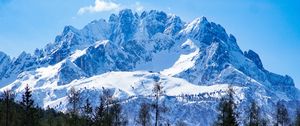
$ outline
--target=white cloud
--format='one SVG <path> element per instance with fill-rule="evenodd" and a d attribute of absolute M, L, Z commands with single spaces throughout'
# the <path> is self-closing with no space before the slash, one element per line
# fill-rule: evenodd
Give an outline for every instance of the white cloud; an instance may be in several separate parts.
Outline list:
<path fill-rule="evenodd" d="M 144 6 L 141 5 L 140 2 L 136 2 L 135 5 L 135 10 L 138 12 L 140 12 L 144 10 Z"/>
<path fill-rule="evenodd" d="M 120 9 L 120 4 L 115 3 L 110 0 L 95 0 L 95 4 L 94 5 L 86 6 L 88 7 L 83 7 L 78 10 L 78 14 L 81 14 L 79 15 L 86 13 L 102 12 L 105 11 L 116 11 Z"/>

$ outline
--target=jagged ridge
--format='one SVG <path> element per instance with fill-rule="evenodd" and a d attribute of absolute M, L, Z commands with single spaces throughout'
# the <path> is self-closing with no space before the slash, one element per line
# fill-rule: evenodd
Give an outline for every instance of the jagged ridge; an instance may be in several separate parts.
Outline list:
<path fill-rule="evenodd" d="M 66 26 L 61 35 L 56 37 L 55 42 L 47 44 L 43 49 L 37 49 L 34 54 L 22 53 L 17 59 L 10 59 L 7 55 L 0 53 L 0 73 L 0 79 L 2 84 L 8 85 L 1 90 L 11 88 L 20 93 L 21 93 L 25 84 L 29 84 L 33 88 L 35 96 L 40 99 L 44 99 L 37 102 L 41 107 L 51 106 L 63 111 L 63 104 L 59 105 L 58 102 L 65 98 L 65 93 L 69 90 L 70 86 L 78 86 L 87 90 L 99 90 L 103 87 L 85 87 L 84 83 L 77 84 L 76 80 L 83 80 L 91 78 L 95 78 L 111 71 L 128 71 L 133 73 L 138 70 L 154 72 L 161 76 L 166 76 L 172 80 L 178 78 L 188 81 L 183 84 L 192 84 L 198 86 L 210 86 L 222 84 L 232 84 L 243 89 L 241 95 L 245 94 L 240 105 L 247 104 L 249 99 L 258 99 L 261 104 L 266 104 L 271 105 L 281 99 L 288 101 L 299 100 L 299 91 L 295 87 L 292 78 L 288 76 L 283 76 L 267 71 L 263 66 L 258 54 L 251 50 L 243 52 L 239 47 L 234 36 L 227 34 L 225 30 L 221 25 L 210 22 L 204 17 L 196 19 L 190 23 L 186 23 L 177 16 L 154 10 L 145 12 L 138 14 L 127 9 L 121 11 L 118 15 L 112 14 L 108 21 L 102 19 L 93 21 L 82 29 L 79 30 L 71 26 Z M 124 89 L 116 87 L 111 87 L 117 94 L 117 88 L 122 91 Z M 128 97 L 133 95 L 125 91 L 123 96 Z M 148 90 L 143 87 L 134 87 L 143 90 Z M 208 108 L 209 111 L 214 110 L 213 106 Z M 207 95 L 212 98 L 220 96 Z M 127 85 L 133 85 L 129 81 Z M 265 111 L 271 111 L 269 107 Z M 214 113 L 210 112 L 212 118 Z M 56 89 L 61 89 L 57 93 Z M 200 107 L 204 105 L 199 103 Z M 198 122 L 192 122 L 193 125 Z M 53 93 L 56 97 L 52 97 Z M 101 86 L 108 86 L 104 84 Z M 197 111 L 204 111 L 200 109 Z"/>

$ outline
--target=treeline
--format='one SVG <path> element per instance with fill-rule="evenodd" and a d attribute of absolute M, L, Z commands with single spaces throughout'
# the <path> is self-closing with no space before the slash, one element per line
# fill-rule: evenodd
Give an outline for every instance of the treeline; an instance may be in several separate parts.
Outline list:
<path fill-rule="evenodd" d="M 67 111 L 64 113 L 58 112 L 51 108 L 42 109 L 37 106 L 32 98 L 32 92 L 28 86 L 26 86 L 21 101 L 15 101 L 15 94 L 9 90 L 2 92 L 0 96 L 0 126 L 122 126 L 129 125 L 128 117 L 122 108 L 121 101 L 115 98 L 110 90 L 103 88 L 100 96 L 99 97 L 99 103 L 96 107 L 92 107 L 91 100 L 95 100 L 83 97 L 81 93 L 72 87 L 68 94 L 68 98 Z M 246 111 L 246 117 L 242 116 L 243 120 L 239 117 L 240 114 L 237 110 L 237 105 L 234 99 L 234 89 L 230 86 L 227 92 L 227 95 L 222 98 L 217 108 L 218 115 L 213 125 L 218 126 L 236 126 L 240 125 L 251 126 L 264 126 L 268 125 L 283 126 L 300 126 L 300 109 L 297 111 L 295 119 L 290 120 L 288 111 L 283 102 L 278 102 L 275 115 L 275 122 L 269 122 L 268 118 L 264 114 L 261 109 L 254 100 Z M 152 92 L 153 99 L 151 103 L 142 103 L 138 109 L 138 113 L 136 119 L 134 119 L 134 124 L 130 124 L 130 125 L 143 126 L 169 126 L 171 123 L 163 120 L 163 113 L 168 112 L 168 108 L 159 100 L 164 94 L 163 88 L 160 82 L 157 81 L 154 85 Z M 188 126 L 185 122 L 179 119 L 179 121 L 171 122 L 177 126 Z"/>
<path fill-rule="evenodd" d="M 49 108 L 45 110 L 40 108 L 36 106 L 32 98 L 32 93 L 28 86 L 26 86 L 24 94 L 22 96 L 22 100 L 17 102 L 15 100 L 15 95 L 12 91 L 8 90 L 5 91 L 1 93 L 0 102 L 0 126 L 63 126 L 67 124 L 66 120 L 70 119 L 68 115 L 61 112 L 57 112 L 53 109 Z"/>
<path fill-rule="evenodd" d="M 275 116 L 275 122 L 269 122 L 268 117 L 266 117 L 259 106 L 258 106 L 256 101 L 252 100 L 251 104 L 248 109 L 244 110 L 243 110 L 246 115 L 243 119 L 244 120 L 238 120 L 239 118 L 239 113 L 237 110 L 237 106 L 235 102 L 234 101 L 234 93 L 235 93 L 232 87 L 230 86 L 226 96 L 222 98 L 217 108 L 218 112 L 218 117 L 215 123 L 213 124 L 216 126 L 235 126 L 242 125 L 242 124 L 246 126 L 268 126 L 272 125 L 277 126 L 300 126 L 300 109 L 297 110 L 295 119 L 293 119 L 294 121 L 291 120 L 287 109 L 285 106 L 284 102 L 282 101 L 277 102 L 276 107 L 276 112 L 274 118 Z"/>
<path fill-rule="evenodd" d="M 80 92 L 72 88 L 68 94 L 68 109 L 66 113 L 58 112 L 53 109 L 49 107 L 45 110 L 37 106 L 32 98 L 32 92 L 28 86 L 26 86 L 24 94 L 22 96 L 22 101 L 15 101 L 15 95 L 12 91 L 8 90 L 1 93 L 0 102 L 0 126 L 122 126 L 127 124 L 127 120 L 125 115 L 123 115 L 121 105 L 117 100 L 112 99 L 111 95 L 109 94 L 109 90 L 104 89 L 103 94 L 100 98 L 100 105 L 94 110 L 91 104 L 89 99 L 85 100 L 83 105 L 82 102 Z"/>
<path fill-rule="evenodd" d="M 82 96 L 81 92 L 76 90 L 75 88 L 71 88 L 71 89 L 67 95 L 68 100 L 67 109 L 66 113 L 58 112 L 53 109 L 49 107 L 45 110 L 37 106 L 34 102 L 32 96 L 32 92 L 27 85 L 20 101 L 15 101 L 15 94 L 11 90 L 7 90 L 1 93 L 0 98 L 0 126 L 123 126 L 128 125 L 128 119 L 127 115 L 123 112 L 121 103 L 118 99 L 114 98 L 112 93 L 110 90 L 103 88 L 100 96 L 99 97 L 99 104 L 96 108 L 91 106 L 91 100 L 95 99 L 87 99 Z M 162 124 L 161 119 L 161 113 L 165 112 L 165 108 L 160 105 L 159 99 L 163 94 L 161 83 L 157 82 L 154 86 L 153 91 L 154 102 L 151 104 L 143 103 L 140 108 L 139 112 L 138 117 L 135 121 L 135 125 L 146 126 L 152 125 L 151 114 L 152 110 L 155 114 L 154 125 L 157 126 Z"/>

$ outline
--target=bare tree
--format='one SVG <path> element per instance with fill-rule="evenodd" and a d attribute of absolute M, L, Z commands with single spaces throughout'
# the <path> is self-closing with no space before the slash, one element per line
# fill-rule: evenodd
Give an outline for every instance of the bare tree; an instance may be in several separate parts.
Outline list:
<path fill-rule="evenodd" d="M 142 126 L 147 126 L 151 125 L 151 124 L 150 120 L 151 122 L 150 108 L 149 104 L 145 103 L 142 103 L 140 107 L 139 114 L 137 122 L 139 124 Z"/>
<path fill-rule="evenodd" d="M 96 125 L 103 126 L 122 126 L 127 124 L 127 120 L 122 112 L 122 107 L 119 100 L 113 98 L 112 95 L 112 94 L 109 89 L 102 88 L 102 93 L 100 96 L 100 104 L 97 108 L 96 110 L 95 121 Z"/>
<path fill-rule="evenodd" d="M 155 99 L 155 101 L 153 105 L 153 107 L 155 110 L 155 126 L 158 126 L 159 124 L 160 117 L 160 113 L 162 109 L 162 108 L 159 103 L 160 96 L 161 97 L 164 93 L 162 83 L 161 83 L 159 78 L 155 79 L 155 81 L 157 83 L 154 84 L 153 91 Z"/>
<path fill-rule="evenodd" d="M 257 104 L 255 100 L 254 99 L 251 103 L 251 105 L 248 112 L 248 119 L 247 121 L 249 122 L 246 122 L 247 126 L 264 126 L 266 125 L 266 121 L 262 116 L 261 114 L 263 114 L 259 111 L 261 111 L 259 106 Z"/>
<path fill-rule="evenodd" d="M 125 116 L 124 117 L 124 113 L 122 113 L 122 107 L 120 103 L 120 101 L 116 100 L 115 99 L 109 109 L 110 111 L 111 123 L 114 126 L 125 126 L 127 124 L 127 120 Z"/>
<path fill-rule="evenodd" d="M 68 95 L 68 112 L 69 112 L 71 117 L 71 121 L 70 123 L 75 126 L 77 125 L 78 118 L 77 120 L 77 118 L 79 114 L 80 106 L 80 93 L 79 91 L 75 91 L 77 90 L 73 87 L 72 87 L 69 92 Z"/>
<path fill-rule="evenodd" d="M 178 126 L 187 126 L 187 124 L 181 120 L 180 120 L 178 121 L 177 121 L 175 125 Z"/>

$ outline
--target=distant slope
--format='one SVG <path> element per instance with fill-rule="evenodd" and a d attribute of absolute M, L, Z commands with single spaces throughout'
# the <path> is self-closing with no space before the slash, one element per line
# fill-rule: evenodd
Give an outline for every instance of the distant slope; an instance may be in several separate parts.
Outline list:
<path fill-rule="evenodd" d="M 226 33 L 225 29 L 220 25 L 209 21 L 204 17 L 195 19 L 191 22 L 184 22 L 178 16 L 155 10 L 143 12 L 139 14 L 126 9 L 116 14 L 112 14 L 107 21 L 103 19 L 93 21 L 80 30 L 70 26 L 66 26 L 61 34 L 56 37 L 54 42 L 47 44 L 44 48 L 36 50 L 34 54 L 22 53 L 18 58 L 12 59 L 4 53 L 0 53 L 0 84 L 1 90 L 10 89 L 15 91 L 19 100 L 27 83 L 33 90 L 33 96 L 37 104 L 44 108 L 49 106 L 62 111 L 66 111 L 66 95 L 70 88 L 74 87 L 82 92 L 86 98 L 94 99 L 93 105 L 97 105 L 99 96 L 102 88 L 109 88 L 115 97 L 123 101 L 124 111 L 129 111 L 133 108 L 137 108 L 141 102 L 150 102 L 154 99 L 149 97 L 155 78 L 160 78 L 166 92 L 166 96 L 160 100 L 165 103 L 172 109 L 167 115 L 168 121 L 173 121 L 177 118 L 182 118 L 191 125 L 200 124 L 206 125 L 212 123 L 216 115 L 215 107 L 218 103 L 219 99 L 227 89 L 227 85 L 234 85 L 236 93 L 235 95 L 241 115 L 240 119 L 245 116 L 244 111 L 253 99 L 257 100 L 267 118 L 272 121 L 274 116 L 272 112 L 277 101 L 284 100 L 292 112 L 299 97 L 299 91 L 295 86 L 292 78 L 287 75 L 284 76 L 270 72 L 265 69 L 258 54 L 251 50 L 243 52 L 239 47 L 234 36 Z M 133 119 L 137 113 L 128 113 Z"/>

